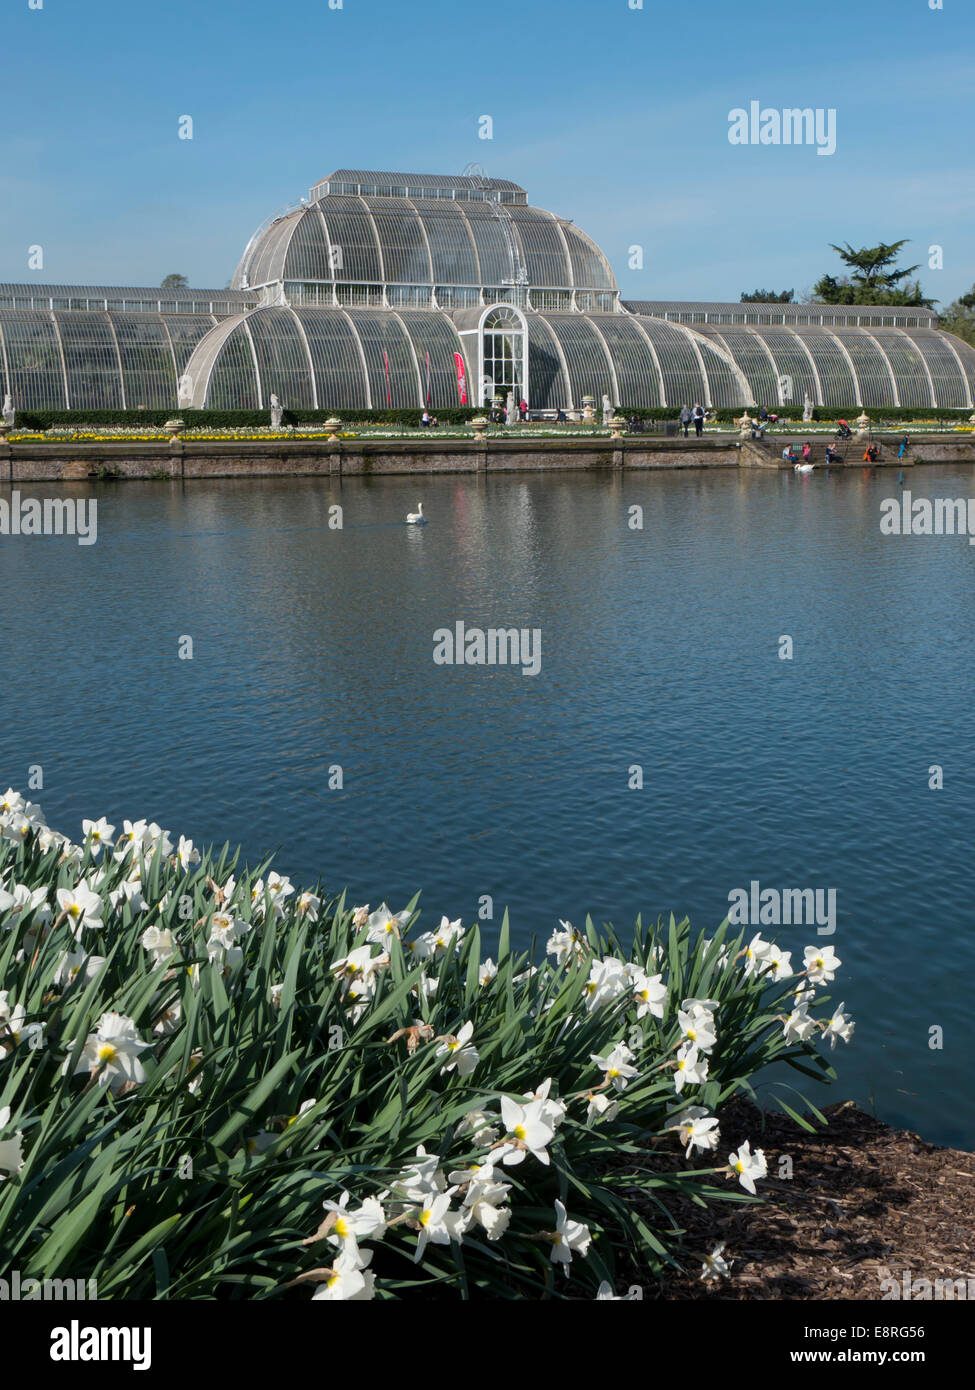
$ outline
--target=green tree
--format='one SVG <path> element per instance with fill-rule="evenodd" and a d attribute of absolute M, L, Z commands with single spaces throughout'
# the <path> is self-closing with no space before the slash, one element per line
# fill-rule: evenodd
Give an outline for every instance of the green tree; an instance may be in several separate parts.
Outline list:
<path fill-rule="evenodd" d="M 166 276 L 161 283 L 161 288 L 166 289 L 185 289 L 189 287 L 189 282 L 186 276 L 178 273 L 173 273 Z"/>
<path fill-rule="evenodd" d="M 975 346 L 975 284 L 970 291 L 949 304 L 940 316 L 940 327 Z"/>
<path fill-rule="evenodd" d="M 757 289 L 750 294 L 742 293 L 740 297 L 740 303 L 789 303 L 794 302 L 794 290 L 790 289 L 779 293 L 763 289 Z"/>
<path fill-rule="evenodd" d="M 855 249 L 847 243 L 844 247 L 830 244 L 849 270 L 839 278 L 826 274 L 814 285 L 813 294 L 816 301 L 829 304 L 851 304 L 932 307 L 934 302 L 924 296 L 919 280 L 909 278 L 920 266 L 914 265 L 904 269 L 896 269 L 895 264 L 901 249 L 908 242 L 904 239 L 893 243 Z"/>

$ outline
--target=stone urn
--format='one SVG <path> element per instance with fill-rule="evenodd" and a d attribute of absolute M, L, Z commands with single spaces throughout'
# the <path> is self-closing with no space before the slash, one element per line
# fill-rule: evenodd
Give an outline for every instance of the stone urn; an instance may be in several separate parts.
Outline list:
<path fill-rule="evenodd" d="M 856 421 L 856 437 L 860 439 L 867 437 L 870 431 L 872 422 L 865 412 L 861 412 Z"/>
<path fill-rule="evenodd" d="M 484 440 L 488 421 L 486 417 L 482 416 L 478 416 L 469 421 L 475 436 L 475 439 L 479 441 Z"/>
<path fill-rule="evenodd" d="M 329 442 L 336 442 L 338 435 L 342 428 L 342 421 L 333 416 L 326 421 L 323 428 L 328 438 Z"/>
<path fill-rule="evenodd" d="M 7 442 L 9 433 L 13 427 L 0 417 L 0 445 L 5 445 Z"/>
<path fill-rule="evenodd" d="M 609 423 L 612 438 L 617 439 L 622 438 L 626 429 L 627 423 L 625 419 L 617 414 L 613 416 Z"/>
<path fill-rule="evenodd" d="M 754 420 L 746 411 L 740 418 L 735 421 L 739 429 L 740 438 L 745 439 L 750 438 L 754 425 Z"/>
<path fill-rule="evenodd" d="M 185 422 L 180 418 L 173 418 L 165 422 L 164 427 L 171 442 L 178 441 L 185 428 Z"/>
<path fill-rule="evenodd" d="M 582 399 L 582 422 L 589 424 L 593 423 L 595 410 L 595 398 L 591 395 L 584 395 Z"/>

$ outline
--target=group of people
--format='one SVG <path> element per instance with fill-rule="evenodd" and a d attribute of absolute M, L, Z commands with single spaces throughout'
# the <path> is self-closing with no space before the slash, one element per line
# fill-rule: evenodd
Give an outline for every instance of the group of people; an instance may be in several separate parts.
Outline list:
<path fill-rule="evenodd" d="M 439 426 L 439 421 L 428 409 L 424 409 L 420 422 L 421 427 L 434 428 Z"/>
<path fill-rule="evenodd" d="M 682 406 L 679 417 L 684 437 L 688 437 L 689 425 L 693 423 L 697 438 L 702 435 L 706 414 L 705 410 L 698 402 L 690 409 L 686 404 Z"/>
<path fill-rule="evenodd" d="M 509 419 L 509 412 L 504 405 L 494 406 L 493 404 L 488 413 L 488 418 L 491 423 L 502 426 L 512 423 Z M 528 400 L 522 399 L 517 406 L 518 418 L 521 423 L 528 422 Z M 560 422 L 565 422 L 564 412 L 559 409 Z"/>

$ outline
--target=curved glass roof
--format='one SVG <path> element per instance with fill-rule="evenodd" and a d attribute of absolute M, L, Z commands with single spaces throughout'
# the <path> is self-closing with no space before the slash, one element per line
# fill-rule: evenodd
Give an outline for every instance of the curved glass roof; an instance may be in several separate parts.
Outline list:
<path fill-rule="evenodd" d="M 539 313 L 527 312 L 529 401 L 536 408 L 579 407 L 584 395 L 609 396 L 615 407 L 649 407 L 700 403 L 718 407 L 800 405 L 807 393 L 814 405 L 848 408 L 852 406 L 971 407 L 975 385 L 975 348 L 934 330 L 748 326 L 686 326 L 655 317 L 626 314 Z M 266 407 L 272 391 L 293 408 L 343 408 L 423 405 L 429 353 L 432 402 L 437 406 L 457 404 L 455 352 L 463 355 L 469 380 L 477 380 L 477 332 L 488 309 L 456 311 L 279 307 L 254 310 L 219 324 L 196 349 L 187 370 L 194 380 L 194 405 Z"/>
<path fill-rule="evenodd" d="M 293 209 L 251 238 L 232 283 L 237 290 L 288 281 L 388 285 L 496 287 L 509 282 L 544 288 L 616 291 L 617 285 L 609 262 L 595 243 L 571 223 L 541 209 L 525 205 L 501 205 L 488 202 L 456 202 L 420 197 L 373 197 L 330 194 L 311 204 Z"/>

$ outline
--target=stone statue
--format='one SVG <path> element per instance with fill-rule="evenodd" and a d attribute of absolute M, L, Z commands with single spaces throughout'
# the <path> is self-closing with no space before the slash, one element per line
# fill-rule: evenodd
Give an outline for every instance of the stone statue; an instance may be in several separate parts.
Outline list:
<path fill-rule="evenodd" d="M 271 427 L 274 429 L 280 429 L 283 412 L 283 407 L 279 398 L 276 394 L 272 393 L 270 399 Z"/>
<path fill-rule="evenodd" d="M 516 410 L 514 397 L 514 393 L 509 390 L 507 394 L 506 407 L 506 415 L 505 424 L 513 424 L 516 418 Z"/>
<path fill-rule="evenodd" d="M 2 415 L 3 423 L 11 428 L 15 424 L 15 411 L 11 395 L 8 391 L 4 397 Z"/>
<path fill-rule="evenodd" d="M 185 373 L 179 378 L 178 389 L 178 405 L 180 409 L 191 405 L 193 394 L 193 378 L 189 373 Z"/>
<path fill-rule="evenodd" d="M 602 394 L 602 422 L 604 427 L 609 427 L 614 414 L 614 410 L 610 403 L 609 395 Z"/>
<path fill-rule="evenodd" d="M 802 419 L 804 423 L 811 422 L 813 417 L 813 404 L 807 392 L 804 397 L 804 402 Z"/>

